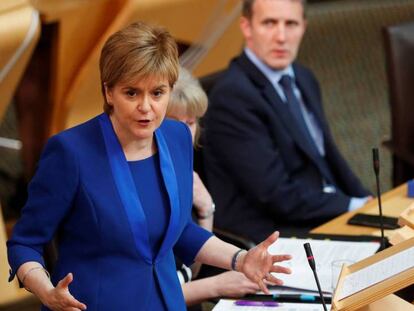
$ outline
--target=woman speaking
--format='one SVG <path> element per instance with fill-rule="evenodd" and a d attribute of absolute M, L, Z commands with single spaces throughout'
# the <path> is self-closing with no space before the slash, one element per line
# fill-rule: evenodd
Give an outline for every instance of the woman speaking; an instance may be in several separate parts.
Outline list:
<path fill-rule="evenodd" d="M 41 301 L 45 310 L 182 310 L 186 308 L 175 268 L 174 253 L 188 266 L 194 261 L 240 271 L 266 291 L 265 281 L 280 284 L 280 280 L 269 272 L 290 273 L 288 269 L 273 264 L 291 258 L 287 255 L 269 255 L 266 248 L 278 238 L 277 231 L 263 242 L 247 252 L 220 240 L 191 221 L 193 179 L 191 134 L 185 124 L 170 120 L 164 120 L 170 94 L 178 75 L 178 55 L 175 41 L 165 29 L 140 23 L 135 23 L 112 35 L 102 49 L 100 60 L 101 85 L 104 99 L 104 113 L 80 125 L 60 133 L 49 139 L 41 157 L 36 174 L 30 184 L 28 201 L 8 243 L 8 255 L 11 268 L 11 280 L 16 275 L 24 287 L 35 294 Z M 58 258 L 50 281 L 42 259 L 44 246 L 56 236 L 58 241 Z"/>

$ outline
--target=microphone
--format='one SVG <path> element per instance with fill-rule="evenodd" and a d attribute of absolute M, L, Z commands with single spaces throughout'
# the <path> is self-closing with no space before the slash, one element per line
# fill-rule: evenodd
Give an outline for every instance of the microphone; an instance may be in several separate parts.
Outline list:
<path fill-rule="evenodd" d="M 314 258 L 311 248 L 310 243 L 305 243 L 304 246 L 308 261 L 309 264 L 313 272 L 316 282 L 319 294 L 324 310 L 327 311 L 327 309 L 320 285 L 318 277 L 316 271 L 316 267 Z"/>
<path fill-rule="evenodd" d="M 378 148 L 374 148 L 372 149 L 373 161 L 373 166 L 375 174 L 376 180 L 376 186 L 378 202 L 380 218 L 381 241 L 380 251 L 385 249 L 386 247 L 385 243 L 384 230 L 384 223 L 382 210 L 381 197 L 380 185 L 379 178 L 380 165 L 379 160 L 379 153 Z"/>

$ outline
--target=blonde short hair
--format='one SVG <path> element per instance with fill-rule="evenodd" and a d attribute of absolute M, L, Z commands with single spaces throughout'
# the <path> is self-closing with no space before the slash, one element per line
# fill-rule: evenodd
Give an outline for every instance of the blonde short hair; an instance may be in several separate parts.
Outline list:
<path fill-rule="evenodd" d="M 145 79 L 151 77 L 167 78 L 172 88 L 178 77 L 178 52 L 176 42 L 166 29 L 158 26 L 149 25 L 142 22 L 136 22 L 117 32 L 110 36 L 104 45 L 100 58 L 100 64 L 101 86 L 104 99 L 104 111 L 109 114 L 113 111 L 113 107 L 107 103 L 105 93 L 105 87 L 111 88 L 120 82 L 135 82 L 140 79 Z"/>
<path fill-rule="evenodd" d="M 189 71 L 183 68 L 179 68 L 179 77 L 171 93 L 166 115 L 170 116 L 173 111 L 180 108 L 184 110 L 188 117 L 196 117 L 197 127 L 195 141 L 196 145 L 200 134 L 199 120 L 206 112 L 208 104 L 208 99 L 198 80 L 191 75 Z"/>

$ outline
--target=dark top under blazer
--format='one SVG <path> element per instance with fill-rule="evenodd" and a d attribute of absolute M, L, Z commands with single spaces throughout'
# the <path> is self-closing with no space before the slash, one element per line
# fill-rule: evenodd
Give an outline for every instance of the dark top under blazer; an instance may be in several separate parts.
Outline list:
<path fill-rule="evenodd" d="M 50 241 L 57 232 L 59 239 L 58 252 L 59 256 L 52 278 L 54 284 L 68 273 L 73 272 L 74 280 L 70 285 L 70 291 L 78 300 L 87 304 L 88 310 L 147 310 L 148 298 L 152 296 L 148 291 L 152 282 L 158 282 L 165 302 L 169 310 L 186 310 L 185 304 L 176 272 L 173 251 L 187 264 L 191 264 L 200 248 L 210 234 L 194 224 L 191 219 L 192 197 L 192 143 L 188 128 L 182 123 L 166 119 L 158 130 L 164 138 L 169 151 L 177 179 L 179 206 L 179 218 L 173 225 L 169 225 L 163 244 L 157 256 L 151 261 L 144 258 L 136 246 L 128 217 L 114 182 L 98 118 L 94 118 L 86 123 L 63 132 L 49 139 L 42 156 L 35 176 L 29 185 L 29 199 L 22 212 L 22 217 L 16 225 L 11 239 L 8 243 L 8 251 L 9 261 L 12 268 L 11 279 L 20 265 L 28 261 L 37 261 L 43 264 L 42 254 L 44 245 Z M 171 186 L 166 184 L 167 189 Z"/>
<path fill-rule="evenodd" d="M 284 226 L 300 226 L 307 222 L 309 226 L 317 225 L 316 220 L 331 218 L 347 211 L 350 196 L 362 197 L 370 194 L 363 187 L 340 154 L 332 138 L 321 104 L 321 97 L 318 82 L 309 70 L 297 64 L 292 64 L 297 84 L 304 98 L 305 103 L 315 117 L 323 133 L 326 153 L 326 165 L 321 162 L 321 158 L 310 149 L 300 134 L 282 100 L 269 81 L 243 53 L 231 62 L 229 67 L 218 80 L 209 94 L 209 106 L 204 124 L 206 128 L 204 155 L 206 164 L 207 183 L 217 206 L 215 218 L 217 227 L 248 236 L 257 241 L 261 241 L 269 233 Z M 337 186 L 337 192 L 334 194 L 322 193 L 322 179 L 328 180 Z"/>

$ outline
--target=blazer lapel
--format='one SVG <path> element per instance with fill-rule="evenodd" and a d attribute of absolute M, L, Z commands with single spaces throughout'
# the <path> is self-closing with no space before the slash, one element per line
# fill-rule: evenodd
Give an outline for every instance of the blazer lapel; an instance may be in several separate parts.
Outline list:
<path fill-rule="evenodd" d="M 152 263 L 152 257 L 148 234 L 146 218 L 140 201 L 134 183 L 125 155 L 113 129 L 112 124 L 107 114 L 105 113 L 99 116 L 99 120 L 105 144 L 107 155 L 116 187 L 122 203 L 125 210 L 138 252 L 143 259 L 148 263 Z"/>
<path fill-rule="evenodd" d="M 321 109 L 319 108 L 320 104 L 317 99 L 315 95 L 315 91 L 311 87 L 305 80 L 298 70 L 297 71 L 296 66 L 293 66 L 295 73 L 296 77 L 296 81 L 304 99 L 306 107 L 312 112 L 316 119 L 323 132 L 324 138 L 326 137 L 327 126 L 324 120 Z"/>
<path fill-rule="evenodd" d="M 243 52 L 237 60 L 237 61 L 241 67 L 247 74 L 251 80 L 263 94 L 267 100 L 276 111 L 285 128 L 287 129 L 297 144 L 313 161 L 317 162 L 317 158 L 318 156 L 316 148 L 311 145 L 300 132 L 296 126 L 296 122 L 284 103 L 270 82 L 262 73 L 248 58 Z"/>
<path fill-rule="evenodd" d="M 174 167 L 168 147 L 161 129 L 159 127 L 155 132 L 159 155 L 160 155 L 160 166 L 163 179 L 168 195 L 171 209 L 170 216 L 169 225 L 156 259 L 161 258 L 173 245 L 176 239 L 179 227 L 180 209 L 180 205 L 178 187 L 176 175 Z"/>
<path fill-rule="evenodd" d="M 315 164 L 319 169 L 322 175 L 329 181 L 334 182 L 332 175 L 319 154 L 315 146 L 312 146 L 310 142 L 303 136 L 296 126 L 296 122 L 289 112 L 282 100 L 270 82 L 256 67 L 248 58 L 243 52 L 236 61 L 247 74 L 253 82 L 276 111 L 277 114 L 283 124 L 297 144 L 303 151 Z M 296 66 L 293 64 L 297 81 L 307 106 L 314 114 L 322 130 L 325 140 L 328 138 L 326 134 L 327 128 L 320 110 L 316 106 L 317 99 L 315 98 L 314 93 L 298 71 Z"/>
<path fill-rule="evenodd" d="M 321 105 L 315 95 L 315 91 L 311 87 L 296 68 L 296 66 L 294 66 L 295 73 L 298 86 L 301 91 L 306 107 L 311 111 L 315 118 L 322 131 L 323 138 L 326 143 L 329 138 L 327 134 L 328 132 L 328 127 L 322 114 Z M 323 176 L 329 181 L 334 184 L 336 184 L 335 180 L 332 174 L 325 161 L 321 161 L 320 155 L 317 159 L 316 163 Z"/>

